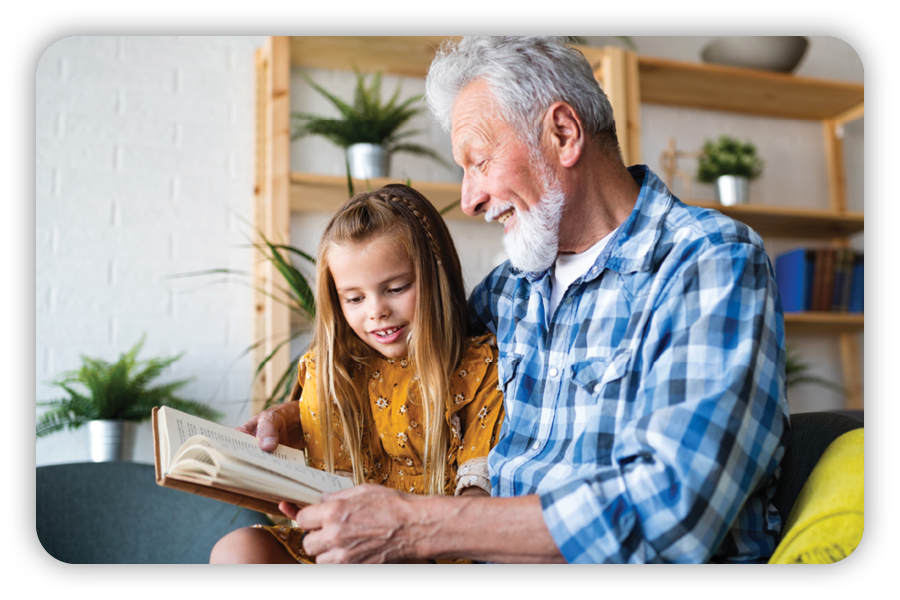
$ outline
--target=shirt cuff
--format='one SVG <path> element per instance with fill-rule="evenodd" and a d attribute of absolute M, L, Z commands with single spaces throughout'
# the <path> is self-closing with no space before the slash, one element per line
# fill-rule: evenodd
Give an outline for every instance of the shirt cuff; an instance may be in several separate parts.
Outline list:
<path fill-rule="evenodd" d="M 487 458 L 475 458 L 459 466 L 456 479 L 456 489 L 454 495 L 457 496 L 466 488 L 471 487 L 478 487 L 490 494 L 492 488 L 489 476 Z"/>

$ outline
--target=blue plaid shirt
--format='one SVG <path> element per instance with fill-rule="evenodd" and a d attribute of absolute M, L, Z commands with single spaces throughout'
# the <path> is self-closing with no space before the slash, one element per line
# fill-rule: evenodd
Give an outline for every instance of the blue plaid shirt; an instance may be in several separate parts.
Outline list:
<path fill-rule="evenodd" d="M 653 172 L 643 165 L 628 169 L 642 187 L 635 207 L 588 272 L 569 287 L 555 313 L 550 315 L 551 273 L 521 273 L 504 262 L 474 289 L 469 302 L 474 329 L 494 332 L 499 344 L 499 373 L 507 415 L 497 445 L 488 457 L 494 496 L 540 495 L 545 522 L 565 559 L 570 563 L 764 561 L 772 554 L 782 522 L 771 502 L 789 429 L 785 384 L 783 316 L 772 267 L 758 235 L 748 227 L 715 211 L 685 205 L 673 196 Z"/>

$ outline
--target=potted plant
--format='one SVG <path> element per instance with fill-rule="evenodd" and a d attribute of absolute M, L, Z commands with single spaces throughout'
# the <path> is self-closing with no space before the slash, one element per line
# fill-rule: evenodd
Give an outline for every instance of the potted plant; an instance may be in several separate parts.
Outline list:
<path fill-rule="evenodd" d="M 799 384 L 808 383 L 817 385 L 828 388 L 840 393 L 846 393 L 846 389 L 829 380 L 810 374 L 812 366 L 803 360 L 794 348 L 786 346 L 786 363 L 785 367 L 786 383 L 786 387 L 789 388 Z"/>
<path fill-rule="evenodd" d="M 92 461 L 129 460 L 133 449 L 135 425 L 149 418 L 154 407 L 167 406 L 210 420 L 219 420 L 222 414 L 204 404 L 175 396 L 175 392 L 190 381 L 181 380 L 154 386 L 150 385 L 164 370 L 182 356 L 137 361 L 137 355 L 144 342 L 143 338 L 116 362 L 111 364 L 100 359 L 82 356 L 82 366 L 77 370 L 65 373 L 52 383 L 67 392 L 66 398 L 40 402 L 36 405 L 49 409 L 37 419 L 36 436 L 41 438 L 66 428 L 74 430 L 88 423 Z"/>
<path fill-rule="evenodd" d="M 698 160 L 697 180 L 706 183 L 716 183 L 719 200 L 723 205 L 745 204 L 747 202 L 749 181 L 759 176 L 762 172 L 763 162 L 756 154 L 756 148 L 752 143 L 741 141 L 723 134 L 715 141 L 709 140 L 705 142 Z"/>
<path fill-rule="evenodd" d="M 366 76 L 356 71 L 356 85 L 353 103 L 348 104 L 316 83 L 306 73 L 299 71 L 305 81 L 334 105 L 340 113 L 340 119 L 302 112 L 291 112 L 293 126 L 291 139 L 295 140 L 310 135 L 321 135 L 346 151 L 348 170 L 353 177 L 363 179 L 388 176 L 390 158 L 393 153 L 400 152 L 429 157 L 449 168 L 451 164 L 433 150 L 422 145 L 401 141 L 418 132 L 414 130 L 400 130 L 413 116 L 422 113 L 425 108 L 413 106 L 423 98 L 421 94 L 399 102 L 400 85 L 386 104 L 381 101 L 381 72 L 374 73 L 370 83 L 366 86 Z"/>

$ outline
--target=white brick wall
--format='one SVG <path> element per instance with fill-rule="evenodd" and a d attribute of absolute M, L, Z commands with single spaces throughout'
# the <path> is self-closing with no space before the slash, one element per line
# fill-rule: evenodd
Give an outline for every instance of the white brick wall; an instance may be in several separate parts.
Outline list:
<path fill-rule="evenodd" d="M 42 55 L 36 70 L 36 384 L 38 401 L 58 396 L 47 380 L 78 366 L 80 353 L 112 360 L 146 334 L 144 357 L 186 353 L 165 378 L 196 378 L 183 395 L 211 402 L 226 413 L 225 424 L 236 425 L 246 419 L 251 364 L 236 357 L 251 343 L 250 289 L 237 283 L 207 285 L 205 278 L 168 279 L 173 274 L 222 267 L 249 270 L 252 256 L 244 247 L 246 229 L 237 216 L 250 220 L 253 188 L 254 102 L 253 54 L 263 37 L 69 37 L 55 42 Z M 644 162 L 659 170 L 659 153 L 673 134 L 685 149 L 722 130 L 757 141 L 770 167 L 753 190 L 768 202 L 824 207 L 820 130 L 815 126 L 724 115 L 712 119 L 686 110 L 645 107 L 643 113 Z M 469 290 L 503 256 L 499 230 L 485 223 L 449 223 L 458 244 Z M 862 67 L 852 48 L 833 38 L 815 38 L 799 74 L 862 81 Z M 344 172 L 342 154 L 323 140 L 314 138 L 294 143 L 291 169 L 336 174 Z M 81 432 L 57 434 L 37 443 L 37 464 L 87 460 L 85 434 Z M 397 155 L 392 172 L 395 176 L 459 182 L 460 175 L 423 158 Z M 683 60 L 697 60 L 698 38 L 636 38 L 641 51 Z M 848 127 L 848 175 L 852 208 L 862 210 L 862 126 Z M 797 345 L 819 374 L 839 378 L 837 345 L 811 337 Z M 325 217 L 298 213 L 292 217 L 292 244 L 313 251 Z M 794 411 L 839 407 L 838 396 L 812 386 L 791 393 Z M 320 113 L 330 108 L 296 76 L 292 82 L 293 107 Z M 353 74 L 315 70 L 312 76 L 328 89 L 349 97 L 353 88 Z M 416 141 L 427 143 L 449 157 L 449 140 L 424 116 L 412 125 L 425 131 Z M 403 97 L 422 92 L 422 80 L 385 76 L 383 91 L 390 94 L 401 81 Z M 139 433 L 138 461 L 151 462 L 149 430 L 145 425 Z M 801 186 L 786 165 L 799 163 L 811 166 Z M 787 248 L 772 241 L 770 256 Z M 698 185 L 698 195 L 712 192 Z"/>
<path fill-rule="evenodd" d="M 243 422 L 251 369 L 248 359 L 234 361 L 251 341 L 249 288 L 238 284 L 206 285 L 206 278 L 170 279 L 173 274 L 222 267 L 248 270 L 251 266 L 244 227 L 235 215 L 249 220 L 252 213 L 254 149 L 254 50 L 264 42 L 262 37 L 68 37 L 55 42 L 42 54 L 36 70 L 36 380 L 38 401 L 59 396 L 48 380 L 80 364 L 80 353 L 112 360 L 147 334 L 142 357 L 186 354 L 160 381 L 193 377 L 183 396 L 210 402 L 226 413 L 226 424 Z M 37 443 L 37 465 L 88 459 L 82 430 L 49 437 Z M 139 432 L 137 460 L 152 462 L 149 428 L 145 424 Z"/>

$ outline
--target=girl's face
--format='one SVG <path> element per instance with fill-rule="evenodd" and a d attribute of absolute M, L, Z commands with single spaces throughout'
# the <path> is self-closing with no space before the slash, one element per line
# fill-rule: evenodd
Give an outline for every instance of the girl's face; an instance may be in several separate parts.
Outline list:
<path fill-rule="evenodd" d="M 404 246 L 394 237 L 383 236 L 361 243 L 336 246 L 330 251 L 328 259 L 331 273 L 344 316 L 351 328 L 361 340 L 387 358 L 400 358 L 408 355 L 408 339 L 412 332 L 416 303 L 416 285 L 415 274 Z"/>

